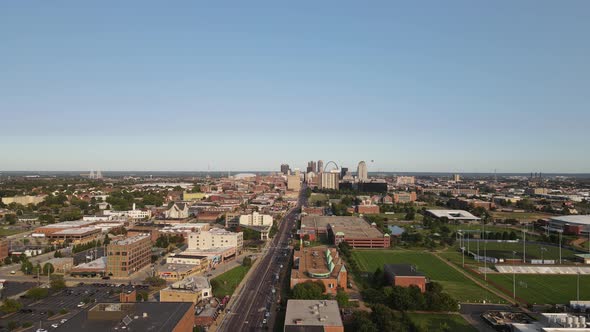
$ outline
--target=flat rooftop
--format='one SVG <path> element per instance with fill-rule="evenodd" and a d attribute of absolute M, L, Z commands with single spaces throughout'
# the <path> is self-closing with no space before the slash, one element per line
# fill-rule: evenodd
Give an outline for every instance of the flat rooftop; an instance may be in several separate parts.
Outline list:
<path fill-rule="evenodd" d="M 449 220 L 480 220 L 480 218 L 474 215 L 467 211 L 463 210 L 425 210 L 429 213 L 437 218 L 441 218 L 445 217 Z"/>
<path fill-rule="evenodd" d="M 69 235 L 80 235 L 96 233 L 100 233 L 102 231 L 98 228 L 92 227 L 83 227 L 81 228 L 76 228 L 66 229 L 59 231 L 55 232 L 50 236 Z"/>
<path fill-rule="evenodd" d="M 302 326 L 310 327 L 313 326 L 343 326 L 337 301 L 331 300 L 288 300 L 285 321 L 285 332 L 294 331 L 300 331 Z"/>
<path fill-rule="evenodd" d="M 559 222 L 577 224 L 586 225 L 590 225 L 590 215 L 568 215 L 566 216 L 558 216 L 552 217 L 551 216 L 550 221 L 555 221 Z"/>
<path fill-rule="evenodd" d="M 150 239 L 150 235 L 148 234 L 141 234 L 126 238 L 119 240 L 114 241 L 110 244 L 117 245 L 128 245 L 137 242 L 146 238 Z"/>
<path fill-rule="evenodd" d="M 331 228 L 334 234 L 341 233 L 347 238 L 382 238 L 384 234 L 374 227 L 373 227 L 362 218 L 353 216 L 319 216 L 314 215 L 302 217 L 301 228 Z"/>
<path fill-rule="evenodd" d="M 88 310 L 82 311 L 54 330 L 57 331 L 72 331 L 101 332 L 117 330 L 140 331 L 173 331 L 178 323 L 188 311 L 192 309 L 193 304 L 189 302 L 138 302 L 136 303 L 100 303 L 95 305 Z M 101 319 L 96 318 L 92 318 L 92 314 L 103 314 Z M 128 316 L 128 325 L 124 329 L 124 322 Z"/>
<path fill-rule="evenodd" d="M 390 274 L 394 276 L 424 276 L 424 275 L 416 270 L 415 266 L 414 266 L 410 264 L 385 264 L 384 267 L 384 272 Z"/>
<path fill-rule="evenodd" d="M 196 276 L 191 276 L 193 277 L 188 277 L 169 286 L 168 288 L 176 290 L 198 290 L 202 289 L 211 288 L 209 281 L 206 277 Z"/>

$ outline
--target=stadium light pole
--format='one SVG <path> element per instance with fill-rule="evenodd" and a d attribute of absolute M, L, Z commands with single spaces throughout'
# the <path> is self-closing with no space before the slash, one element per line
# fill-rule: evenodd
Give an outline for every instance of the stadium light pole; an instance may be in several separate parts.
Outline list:
<path fill-rule="evenodd" d="M 515 287 L 515 268 L 514 263 L 515 265 L 515 259 L 516 251 L 513 251 L 513 298 L 515 299 L 516 288 Z"/>
<path fill-rule="evenodd" d="M 526 225 L 523 224 L 523 264 L 526 264 Z"/>
<path fill-rule="evenodd" d="M 580 268 L 578 265 L 578 285 L 576 289 L 576 297 L 578 302 L 580 302 Z"/>
<path fill-rule="evenodd" d="M 559 263 L 561 266 L 562 262 L 562 252 L 561 248 L 562 244 L 562 232 L 559 232 Z"/>
<path fill-rule="evenodd" d="M 483 229 L 484 247 L 484 280 L 487 281 L 487 250 L 486 252 L 487 245 L 485 227 L 485 221 L 486 220 L 482 219 Z"/>

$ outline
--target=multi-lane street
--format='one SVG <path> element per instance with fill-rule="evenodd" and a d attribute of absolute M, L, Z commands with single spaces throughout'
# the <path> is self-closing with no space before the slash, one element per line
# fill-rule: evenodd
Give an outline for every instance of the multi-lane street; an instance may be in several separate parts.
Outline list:
<path fill-rule="evenodd" d="M 265 254 L 258 259 L 260 260 L 245 282 L 240 292 L 234 296 L 237 297 L 229 309 L 229 314 L 226 315 L 219 328 L 220 331 L 255 331 L 266 328 L 267 320 L 267 316 L 276 295 L 279 291 L 278 286 L 278 276 L 282 264 L 285 269 L 287 259 L 283 260 L 277 258 L 284 257 L 288 257 L 290 250 L 288 246 L 291 228 L 295 225 L 298 212 L 305 199 L 305 187 L 300 194 L 297 206 L 291 209 L 280 223 L 278 232 L 271 242 L 267 249 Z"/>

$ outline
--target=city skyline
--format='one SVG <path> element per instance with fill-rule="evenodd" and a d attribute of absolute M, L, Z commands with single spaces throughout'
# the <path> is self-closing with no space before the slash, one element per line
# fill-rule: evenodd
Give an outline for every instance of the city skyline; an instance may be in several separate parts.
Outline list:
<path fill-rule="evenodd" d="M 585 87 L 590 86 L 589 45 L 584 42 L 590 23 L 586 18 L 590 3 L 576 0 L 565 4 L 548 1 L 496 2 L 484 4 L 462 1 L 403 4 L 376 2 L 371 7 L 347 2 L 280 5 L 272 2 L 233 4 L 231 8 L 219 5 L 184 2 L 174 6 L 132 1 L 114 7 L 106 3 L 84 4 L 68 1 L 40 2 L 33 7 L 17 2 L 0 4 L 0 36 L 5 42 L 0 60 L 3 74 L 0 78 L 0 170 L 174 170 L 274 170 L 284 162 L 304 170 L 308 160 L 331 159 L 355 169 L 359 160 L 375 160 L 368 170 L 434 172 L 529 172 L 590 173 L 590 157 L 586 151 L 590 101 Z"/>

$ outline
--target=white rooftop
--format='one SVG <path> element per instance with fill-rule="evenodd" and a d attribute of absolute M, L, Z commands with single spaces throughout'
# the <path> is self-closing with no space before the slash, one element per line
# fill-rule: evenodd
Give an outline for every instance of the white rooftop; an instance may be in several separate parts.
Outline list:
<path fill-rule="evenodd" d="M 551 217 L 550 220 L 555 221 L 563 222 L 566 223 L 579 224 L 590 225 L 590 215 L 569 215 L 565 216 L 559 216 Z"/>
<path fill-rule="evenodd" d="M 285 326 L 343 326 L 337 301 L 331 300 L 288 300 L 285 321 Z"/>
<path fill-rule="evenodd" d="M 71 228 L 55 232 L 53 235 L 80 235 L 91 232 L 100 231 L 98 228 L 92 227 L 83 227 L 81 228 Z"/>
<path fill-rule="evenodd" d="M 112 244 L 117 245 L 128 245 L 136 242 L 141 240 L 145 238 L 149 238 L 151 236 L 148 234 L 141 234 L 137 235 L 112 242 Z"/>
<path fill-rule="evenodd" d="M 426 211 L 430 213 L 433 215 L 438 218 L 446 217 L 450 220 L 480 220 L 480 218 L 474 215 L 467 211 L 463 210 L 428 210 Z"/>

